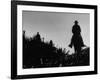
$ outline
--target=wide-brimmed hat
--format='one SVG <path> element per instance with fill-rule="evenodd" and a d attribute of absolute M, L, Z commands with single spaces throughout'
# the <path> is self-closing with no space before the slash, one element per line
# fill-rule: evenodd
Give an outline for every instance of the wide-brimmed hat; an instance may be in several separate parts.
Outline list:
<path fill-rule="evenodd" d="M 76 19 L 74 23 L 78 23 L 78 21 Z"/>

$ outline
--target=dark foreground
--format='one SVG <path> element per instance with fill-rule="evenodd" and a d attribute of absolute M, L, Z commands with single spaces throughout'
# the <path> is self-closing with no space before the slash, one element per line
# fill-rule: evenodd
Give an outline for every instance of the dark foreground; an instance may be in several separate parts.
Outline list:
<path fill-rule="evenodd" d="M 57 57 L 59 58 L 54 58 L 53 56 L 49 58 L 45 57 L 38 58 L 34 58 L 32 62 L 28 62 L 31 64 L 24 64 L 23 68 L 25 69 L 30 68 L 38 68 L 53 67 L 60 67 L 75 66 L 85 66 L 89 65 L 89 48 L 87 48 L 83 50 L 82 51 L 79 55 L 75 54 L 71 55 L 65 55 L 67 54 Z"/>
<path fill-rule="evenodd" d="M 65 52 L 65 50 L 61 48 L 56 48 L 54 45 L 53 41 L 51 40 L 48 42 L 44 42 L 43 38 L 42 40 L 41 37 L 41 36 L 37 34 L 38 35 L 36 35 L 32 38 L 29 39 L 25 37 L 25 34 L 23 34 L 23 67 L 24 69 L 31 68 L 38 68 L 53 67 L 60 67 L 75 66 L 84 66 L 89 65 L 89 56 L 90 52 L 89 47 L 86 48 L 82 50 L 79 54 L 75 53 L 71 55 L 67 54 L 70 52 Z"/>

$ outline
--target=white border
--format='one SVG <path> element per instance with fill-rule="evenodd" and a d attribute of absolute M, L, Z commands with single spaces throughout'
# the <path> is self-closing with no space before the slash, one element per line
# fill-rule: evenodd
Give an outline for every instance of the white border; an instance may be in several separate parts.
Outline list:
<path fill-rule="evenodd" d="M 81 9 L 73 8 L 63 8 L 53 7 L 37 6 L 30 6 L 18 5 L 17 8 L 17 75 L 22 75 L 37 74 L 43 74 L 52 73 L 56 73 L 71 72 L 75 72 L 90 71 L 94 71 L 94 10 L 90 9 L 83 9 L 79 8 Z M 33 11 L 42 11 L 57 12 L 69 12 L 73 13 L 71 12 L 76 13 L 89 13 L 90 15 L 90 66 L 85 66 L 69 67 L 64 67 L 50 68 L 34 69 L 35 68 L 29 69 L 23 69 L 22 66 L 22 10 Z"/>

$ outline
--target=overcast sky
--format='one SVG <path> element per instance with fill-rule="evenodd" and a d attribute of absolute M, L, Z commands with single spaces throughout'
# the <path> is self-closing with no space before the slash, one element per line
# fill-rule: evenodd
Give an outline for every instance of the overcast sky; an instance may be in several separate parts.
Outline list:
<path fill-rule="evenodd" d="M 79 26 L 80 24 L 81 30 L 83 32 L 81 32 L 83 39 L 84 43 L 88 46 L 90 45 L 90 22 L 89 18 L 90 20 L 90 15 L 86 13 L 87 14 L 77 13 L 66 13 L 58 12 L 60 13 L 56 12 L 58 13 L 54 12 L 44 12 L 28 11 L 23 11 L 22 16 L 22 22 L 23 30 L 27 31 L 26 32 L 26 36 L 31 37 L 37 33 L 38 31 L 41 35 L 41 37 L 44 37 L 45 42 L 46 41 L 54 40 L 53 41 L 55 45 L 56 46 L 64 48 L 67 48 L 70 42 L 72 35 L 72 26 L 74 25 L 74 21 L 77 20 L 79 21 Z"/>

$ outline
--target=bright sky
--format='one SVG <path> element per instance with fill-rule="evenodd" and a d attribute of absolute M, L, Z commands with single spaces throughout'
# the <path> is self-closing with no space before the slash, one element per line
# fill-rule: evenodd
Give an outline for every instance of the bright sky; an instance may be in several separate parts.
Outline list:
<path fill-rule="evenodd" d="M 77 20 L 78 20 L 82 32 L 81 32 L 83 39 L 84 43 L 88 46 L 90 45 L 90 22 L 89 18 L 90 20 L 90 15 L 86 13 L 85 14 L 79 13 L 66 13 L 58 12 L 60 13 L 56 12 L 58 13 L 54 12 L 40 12 L 36 11 L 38 12 L 34 11 L 23 11 L 22 16 L 22 22 L 23 30 L 27 31 L 26 32 L 26 35 L 29 37 L 31 37 L 37 33 L 38 31 L 41 35 L 41 37 L 44 37 L 45 42 L 46 41 L 54 40 L 53 41 L 55 45 L 56 46 L 68 49 L 68 46 L 70 42 L 72 35 L 72 26 L 74 25 L 74 21 Z"/>

